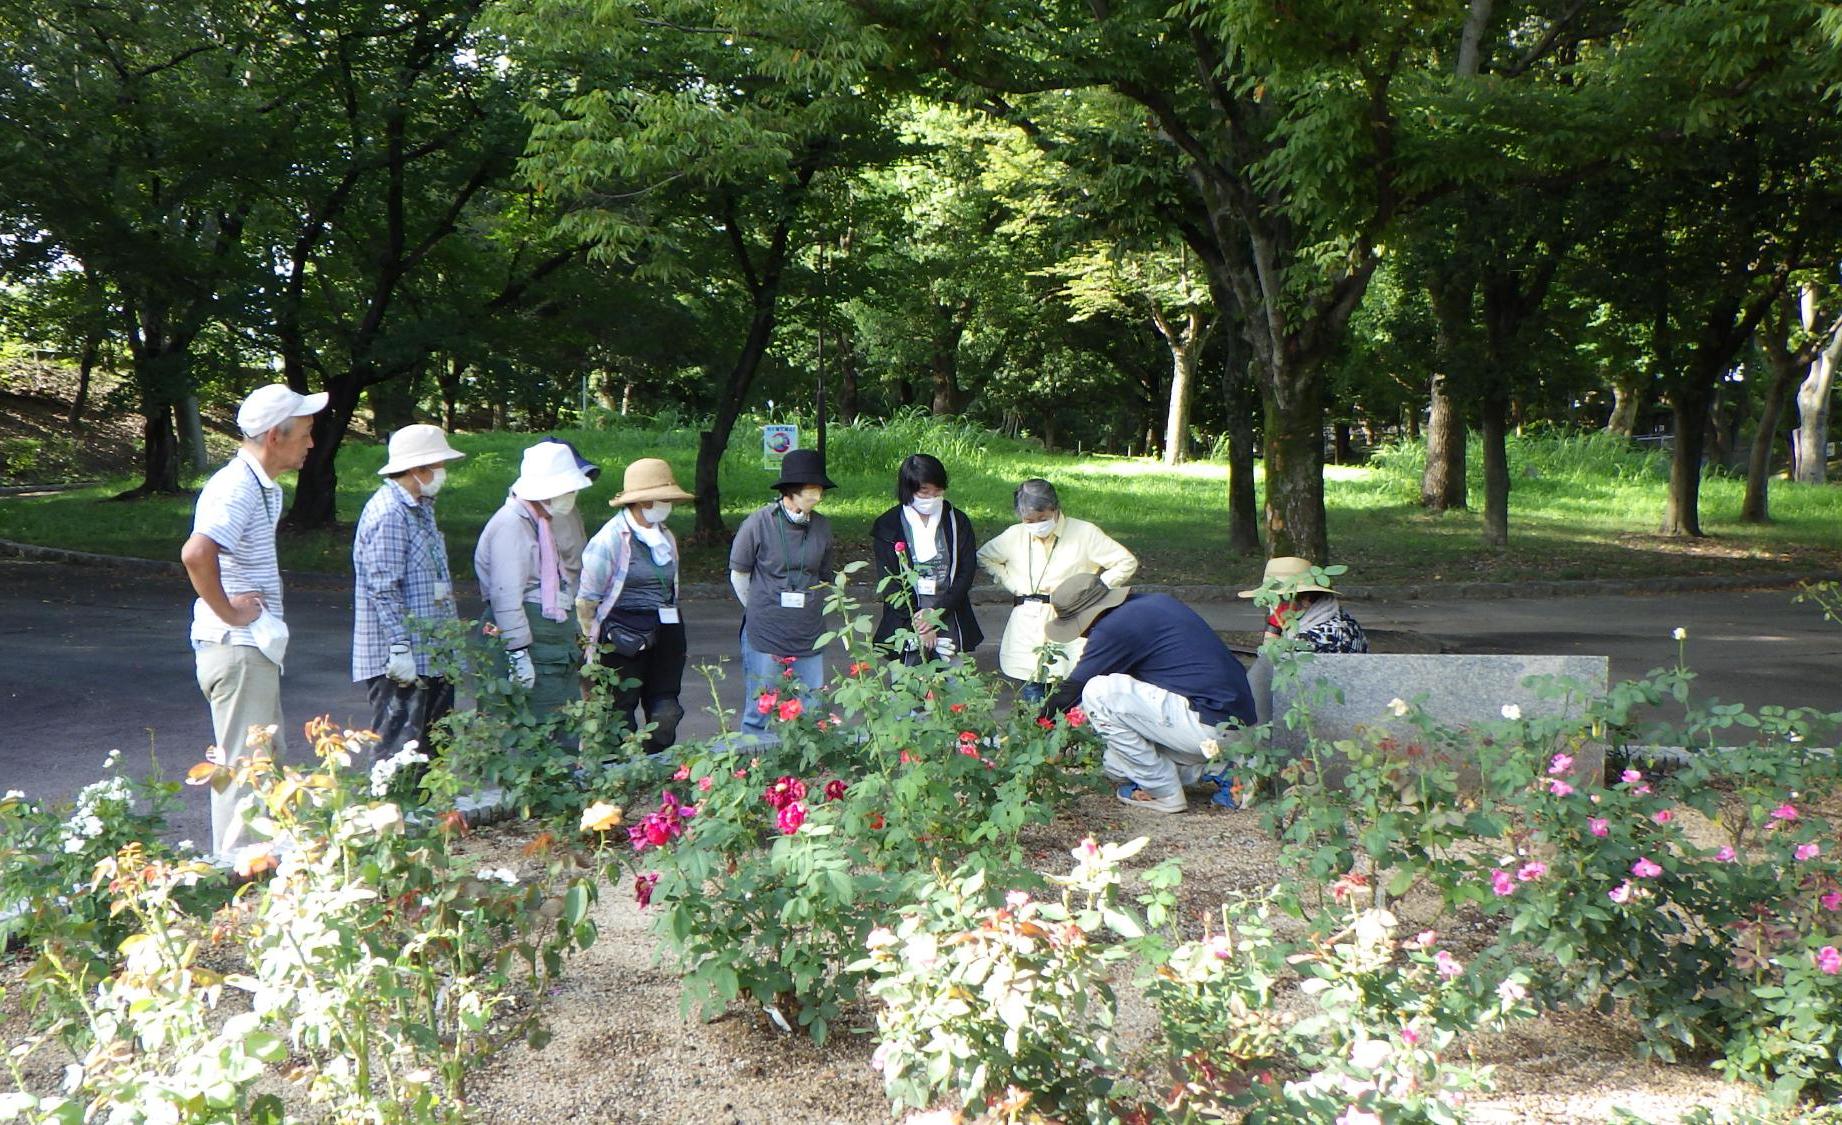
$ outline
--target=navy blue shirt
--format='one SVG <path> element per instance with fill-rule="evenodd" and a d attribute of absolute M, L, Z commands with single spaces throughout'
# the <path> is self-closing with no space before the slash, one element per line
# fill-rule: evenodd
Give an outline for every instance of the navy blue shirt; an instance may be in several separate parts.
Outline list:
<path fill-rule="evenodd" d="M 1167 593 L 1134 594 L 1119 606 L 1106 613 L 1089 629 L 1083 656 L 1047 710 L 1059 710 L 1074 705 L 1089 679 L 1107 674 L 1124 674 L 1187 698 L 1204 721 L 1217 724 L 1234 718 L 1252 726 L 1256 718 L 1251 689 L 1243 668 L 1226 645 L 1199 615 Z"/>

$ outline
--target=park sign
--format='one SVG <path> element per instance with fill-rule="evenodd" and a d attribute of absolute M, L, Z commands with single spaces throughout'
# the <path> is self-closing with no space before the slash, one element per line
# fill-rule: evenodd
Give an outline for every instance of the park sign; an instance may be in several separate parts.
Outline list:
<path fill-rule="evenodd" d="M 768 424 L 761 427 L 762 435 L 763 467 L 770 470 L 778 471 L 785 454 L 799 447 L 797 425 L 785 424 Z"/>

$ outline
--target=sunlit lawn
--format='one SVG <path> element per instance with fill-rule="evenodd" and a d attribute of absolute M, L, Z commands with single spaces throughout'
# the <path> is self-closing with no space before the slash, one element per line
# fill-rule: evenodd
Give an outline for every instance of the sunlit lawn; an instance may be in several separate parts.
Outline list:
<path fill-rule="evenodd" d="M 1665 486 L 1658 462 L 1593 448 L 1583 460 L 1567 442 L 1520 443 L 1512 453 L 1511 547 L 1504 553 L 1481 549 L 1479 512 L 1427 515 L 1417 505 L 1414 466 L 1397 457 L 1369 467 L 1329 467 L 1325 473 L 1332 551 L 1356 583 L 1467 579 L 1568 578 L 1833 569 L 1842 558 L 1842 486 L 1772 485 L 1773 524 L 1761 528 L 1736 522 L 1743 482 L 1717 475 L 1704 484 L 1701 503 L 1707 540 L 1684 542 L 1657 537 Z M 1208 462 L 1170 469 L 1146 460 L 1057 454 L 976 431 L 907 419 L 876 427 L 832 429 L 829 470 L 840 485 L 824 508 L 837 525 L 845 559 L 868 557 L 868 524 L 893 502 L 894 472 L 903 454 L 920 448 L 943 457 L 952 475 L 951 497 L 986 535 L 1010 521 L 1010 492 L 1021 478 L 1040 475 L 1057 483 L 1067 512 L 1099 522 L 1144 559 L 1141 582 L 1242 584 L 1256 580 L 1259 563 L 1227 555 L 1225 466 Z M 190 498 L 110 503 L 106 498 L 133 483 L 123 482 L 53 497 L 0 500 L 0 538 L 139 557 L 174 558 L 190 524 Z M 453 467 L 439 507 L 456 571 L 470 575 L 472 546 L 482 525 L 503 500 L 531 434 L 457 434 L 455 444 L 470 455 Z M 564 433 L 606 470 L 582 501 L 592 529 L 604 518 L 626 462 L 647 454 L 667 457 L 686 486 L 692 481 L 695 432 L 636 428 Z M 721 473 L 724 518 L 730 526 L 772 495 L 753 429 L 739 429 Z M 349 567 L 349 529 L 284 537 L 283 566 L 338 574 Z M 378 445 L 349 443 L 341 453 L 340 516 L 350 523 L 374 487 L 385 452 Z M 724 566 L 721 548 L 700 547 L 688 553 L 690 577 L 715 580 Z M 691 524 L 688 510 L 672 519 L 682 533 Z"/>

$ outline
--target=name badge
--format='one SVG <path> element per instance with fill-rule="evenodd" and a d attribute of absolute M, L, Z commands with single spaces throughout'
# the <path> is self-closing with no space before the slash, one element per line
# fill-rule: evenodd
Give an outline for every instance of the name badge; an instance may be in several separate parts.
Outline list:
<path fill-rule="evenodd" d="M 917 582 L 917 593 L 926 596 L 934 596 L 937 592 L 937 579 L 933 577 L 918 577 Z"/>
<path fill-rule="evenodd" d="M 436 581 L 433 586 L 433 592 L 436 600 L 443 602 L 452 600 L 452 588 L 450 583 L 442 581 Z"/>
<path fill-rule="evenodd" d="M 676 605 L 659 605 L 658 610 L 659 621 L 663 624 L 678 624 L 680 620 L 679 609 Z"/>
<path fill-rule="evenodd" d="M 784 608 L 804 609 L 806 605 L 806 593 L 802 591 L 782 591 L 780 595 L 780 605 Z"/>

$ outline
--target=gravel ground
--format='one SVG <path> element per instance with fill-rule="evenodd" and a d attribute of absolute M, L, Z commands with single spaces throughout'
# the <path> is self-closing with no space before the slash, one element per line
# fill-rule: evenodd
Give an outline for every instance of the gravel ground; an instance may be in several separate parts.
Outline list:
<path fill-rule="evenodd" d="M 475 1120 L 490 1123 L 709 1122 L 739 1125 L 891 1121 L 877 1074 L 870 1069 L 872 1015 L 866 1008 L 844 1022 L 825 1047 L 775 1029 L 757 1009 L 738 1005 L 706 1022 L 681 1015 L 676 979 L 656 961 L 649 921 L 623 885 L 605 889 L 593 915 L 601 935 L 595 946 L 573 961 L 545 999 L 545 1018 L 555 1037 L 542 1051 L 517 1041 L 500 1049 L 470 1084 Z M 1621 1109 L 1649 1122 L 1674 1122 L 1692 1108 L 1746 1105 L 1752 1094 L 1700 1066 L 1647 1063 L 1636 1056 L 1637 1029 L 1622 1016 L 1570 1011 L 1465 1042 L 1473 1063 L 1495 1066 L 1495 1090 L 1471 1101 L 1472 1120 L 1485 1123 L 1607 1121 Z M 1212 809 L 1167 818 L 1126 810 L 1102 793 L 1081 799 L 1065 817 L 1026 836 L 1026 844 L 1045 872 L 1065 869 L 1068 849 L 1087 833 L 1118 842 L 1146 833 L 1154 842 L 1133 863 L 1147 867 L 1172 851 L 1185 857 L 1182 915 L 1199 927 L 1227 895 L 1269 887 L 1284 876 L 1276 849 L 1251 814 Z M 485 864 L 516 864 L 529 829 L 507 824 L 477 832 L 465 846 Z M 1129 987 L 1121 987 L 1120 1035 L 1127 1044 L 1151 1028 L 1151 1014 Z M 32 1058 L 27 1081 L 42 1090 L 54 1086 L 66 1059 L 49 1048 Z M 1476 919 L 1441 919 L 1455 949 L 1489 940 Z M 9 989 L 0 1034 L 10 1044 L 26 1031 L 16 989 Z M 1408 925 L 1423 922 L 1428 910 L 1411 900 L 1396 905 Z M 12 984 L 25 965 L 17 959 L 0 974 L 0 988 Z"/>

